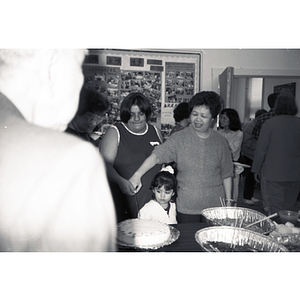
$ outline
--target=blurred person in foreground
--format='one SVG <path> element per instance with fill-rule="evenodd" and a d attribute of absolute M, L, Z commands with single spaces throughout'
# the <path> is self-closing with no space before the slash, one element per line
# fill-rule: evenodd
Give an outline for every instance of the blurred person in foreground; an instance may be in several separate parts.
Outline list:
<path fill-rule="evenodd" d="M 275 116 L 265 122 L 261 130 L 255 152 L 252 168 L 252 172 L 255 173 L 255 178 L 259 183 L 259 177 L 262 170 L 266 180 L 266 191 L 268 195 L 269 203 L 269 213 L 272 214 L 281 210 L 293 210 L 295 206 L 300 189 L 300 120 L 296 115 L 298 111 L 294 96 L 289 93 L 280 93 L 277 99 L 274 109 Z"/>
<path fill-rule="evenodd" d="M 79 93 L 83 83 L 83 77 L 81 66 L 86 52 L 82 50 L 22 50 L 0 50 L 0 175 L 0 251 L 115 251 L 116 224 L 114 207 L 106 176 L 104 163 L 96 148 L 76 137 L 63 133 L 78 108 Z"/>
<path fill-rule="evenodd" d="M 194 95 L 189 102 L 191 125 L 171 135 L 163 144 L 156 147 L 152 153 L 130 179 L 131 182 L 137 193 L 142 186 L 141 179 L 144 174 L 157 164 L 169 163 L 174 161 L 177 165 L 178 172 L 176 177 L 178 182 L 178 196 L 176 200 L 177 212 L 177 219 L 178 223 L 197 223 L 202 221 L 201 214 L 203 209 L 211 207 L 217 207 L 221 205 L 219 197 L 231 199 L 231 194 L 233 170 L 233 165 L 230 151 L 227 140 L 217 132 L 211 128 L 214 121 L 221 109 L 220 96 L 214 92 L 210 91 L 204 91 Z"/>

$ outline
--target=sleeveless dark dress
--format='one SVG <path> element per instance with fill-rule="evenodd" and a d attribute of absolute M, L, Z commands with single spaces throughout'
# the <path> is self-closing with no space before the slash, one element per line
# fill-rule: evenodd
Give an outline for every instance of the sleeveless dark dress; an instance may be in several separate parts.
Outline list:
<path fill-rule="evenodd" d="M 155 146 L 162 143 L 156 129 L 153 125 L 149 124 L 148 123 L 145 132 L 141 133 L 134 133 L 127 128 L 124 123 L 120 122 L 115 125 L 115 127 L 119 133 L 119 144 L 116 158 L 114 163 L 114 167 L 120 175 L 126 179 L 130 179 L 135 172 L 152 152 Z M 118 222 L 130 218 L 136 218 L 139 210 L 148 202 L 152 199 L 152 192 L 149 187 L 153 178 L 161 169 L 161 165 L 156 165 L 142 177 L 142 189 L 134 196 L 124 195 L 116 183 L 111 183 L 111 188 L 115 203 Z"/>

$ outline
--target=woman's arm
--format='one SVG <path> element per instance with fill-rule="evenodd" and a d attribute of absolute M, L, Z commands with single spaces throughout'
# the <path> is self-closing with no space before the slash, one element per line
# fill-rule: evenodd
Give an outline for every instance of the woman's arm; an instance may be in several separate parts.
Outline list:
<path fill-rule="evenodd" d="M 243 132 L 239 130 L 236 134 L 235 138 L 234 139 L 231 143 L 228 144 L 230 144 L 230 148 L 232 153 L 236 153 L 236 152 L 241 150 L 241 148 L 243 140 Z"/>
<path fill-rule="evenodd" d="M 223 184 L 225 192 L 225 198 L 228 199 L 232 199 L 232 194 L 231 196 L 232 188 L 232 177 L 228 177 L 228 178 L 223 179 Z"/>
<path fill-rule="evenodd" d="M 129 180 L 134 188 L 136 193 L 139 191 L 142 186 L 141 181 L 142 176 L 153 167 L 157 164 L 159 163 L 159 161 L 157 157 L 153 152 L 143 163 L 140 167 L 133 175 Z"/>
<path fill-rule="evenodd" d="M 118 134 L 116 128 L 110 127 L 105 134 L 101 142 L 100 141 L 99 149 L 105 161 L 107 170 L 107 175 L 110 180 L 118 184 L 122 192 L 123 193 L 129 195 L 134 195 L 134 189 L 130 182 L 118 174 L 114 167 L 114 163 L 117 155 L 118 147 Z"/>

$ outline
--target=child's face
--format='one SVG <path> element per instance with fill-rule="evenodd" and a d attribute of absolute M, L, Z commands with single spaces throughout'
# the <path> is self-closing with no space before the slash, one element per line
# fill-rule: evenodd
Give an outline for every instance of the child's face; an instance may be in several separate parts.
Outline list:
<path fill-rule="evenodd" d="M 173 188 L 172 190 L 170 190 L 166 191 L 164 186 L 163 186 L 159 188 L 155 187 L 153 190 L 155 195 L 156 200 L 161 204 L 165 204 L 169 202 L 174 194 Z"/>

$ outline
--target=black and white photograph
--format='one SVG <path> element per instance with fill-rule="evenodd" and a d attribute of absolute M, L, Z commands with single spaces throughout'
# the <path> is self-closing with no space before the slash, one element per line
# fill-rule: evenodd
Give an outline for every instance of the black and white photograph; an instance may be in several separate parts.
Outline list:
<path fill-rule="evenodd" d="M 3 299 L 138 299 L 248 298 L 289 299 L 297 297 L 300 241 L 300 45 L 297 41 L 298 16 L 288 3 L 280 7 L 256 1 L 249 3 L 244 10 L 237 1 L 207 3 L 196 10 L 196 3 L 187 1 L 179 5 L 154 1 L 143 6 L 135 1 L 90 3 L 55 1 L 50 3 L 22 2 L 16 0 L 3 5 L 0 40 L 0 238 L 1 294 Z"/>

